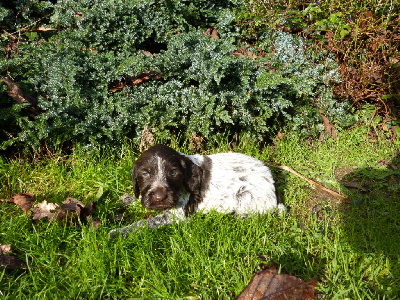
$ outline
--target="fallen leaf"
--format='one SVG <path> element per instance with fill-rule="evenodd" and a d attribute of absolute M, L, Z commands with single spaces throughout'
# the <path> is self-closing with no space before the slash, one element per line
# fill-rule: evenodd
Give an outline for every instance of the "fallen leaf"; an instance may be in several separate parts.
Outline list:
<path fill-rule="evenodd" d="M 246 56 L 251 59 L 256 59 L 257 57 L 258 56 L 250 51 L 247 51 L 245 47 L 240 47 L 242 48 L 238 48 L 237 51 L 235 51 L 231 52 L 232 55 L 236 57 L 242 57 Z"/>
<path fill-rule="evenodd" d="M 236 57 L 241 57 L 245 56 L 245 55 L 239 52 L 231 52 L 232 55 Z"/>
<path fill-rule="evenodd" d="M 294 276 L 286 274 L 279 274 L 277 268 L 272 268 L 260 271 L 259 271 L 254 275 L 251 281 L 236 299 L 237 300 L 255 300 L 260 299 L 277 300 L 281 299 L 292 300 L 299 300 L 314 299 L 315 288 L 317 284 L 316 280 L 311 280 L 306 282 Z"/>
<path fill-rule="evenodd" d="M 140 74 L 134 79 L 132 79 L 128 85 L 138 85 L 144 82 L 151 80 L 151 72 L 145 72 Z"/>
<path fill-rule="evenodd" d="M 154 136 L 149 127 L 147 126 L 149 125 L 145 125 L 141 133 L 141 140 L 140 144 L 139 149 L 141 153 L 149 148 L 155 144 Z"/>
<path fill-rule="evenodd" d="M 72 198 L 68 198 L 60 205 L 44 201 L 35 205 L 32 209 L 33 216 L 33 220 L 39 220 L 47 218 L 51 221 L 56 220 L 60 221 L 63 220 L 67 220 L 67 225 L 72 225 L 77 223 L 79 218 L 82 223 L 86 224 L 89 216 L 91 216 L 93 208 L 93 201 L 86 206 L 80 201 L 76 199 Z"/>
<path fill-rule="evenodd" d="M 82 203 L 82 202 L 74 198 L 72 198 L 68 197 L 67 199 L 62 202 L 63 204 L 61 207 L 62 210 L 78 211 L 80 213 L 81 208 L 86 206 Z"/>
<path fill-rule="evenodd" d="M 323 113 L 323 111 L 321 110 L 319 110 L 319 114 L 320 113 L 323 120 L 323 125 L 325 130 L 329 136 L 330 136 L 334 139 L 336 139 L 337 135 L 336 132 L 336 128 L 334 126 Z"/>
<path fill-rule="evenodd" d="M 90 203 L 83 207 L 81 207 L 80 218 L 81 222 L 86 223 L 88 218 L 89 217 L 91 216 L 94 204 L 94 202 L 90 202 Z"/>
<path fill-rule="evenodd" d="M 380 159 L 377 163 L 376 165 L 380 166 L 384 166 L 389 169 L 397 170 L 397 167 L 395 165 L 391 164 L 390 160 L 388 159 Z"/>
<path fill-rule="evenodd" d="M 162 78 L 163 74 L 164 73 L 154 74 L 154 70 L 150 70 L 152 71 L 146 72 L 140 73 L 140 74 L 134 77 L 130 76 L 125 77 L 120 80 L 115 81 L 110 84 L 108 90 L 110 92 L 117 92 L 123 90 L 123 88 L 127 86 L 132 87 L 146 82 L 152 80 L 159 80 Z"/>
<path fill-rule="evenodd" d="M 218 38 L 218 32 L 216 28 L 209 27 L 204 33 L 203 31 L 203 34 L 207 35 L 211 35 L 210 36 L 211 39 Z"/>
<path fill-rule="evenodd" d="M 86 217 L 81 218 L 81 214 L 82 210 L 85 206 L 82 202 L 76 199 L 72 198 L 67 198 L 60 207 L 57 211 L 57 218 L 58 220 L 62 220 L 66 219 L 70 225 L 75 224 L 78 220 L 79 219 L 82 221 L 86 221 Z"/>
<path fill-rule="evenodd" d="M 144 54 L 146 56 L 154 56 L 156 55 L 148 51 L 144 50 L 140 50 L 142 54 Z"/>
<path fill-rule="evenodd" d="M 278 131 L 276 138 L 282 141 L 283 140 L 283 136 L 281 132 L 281 131 Z"/>
<path fill-rule="evenodd" d="M 98 53 L 98 50 L 95 49 L 90 47 L 84 47 L 86 46 L 82 47 L 82 51 L 90 51 L 92 53 Z"/>
<path fill-rule="evenodd" d="M 9 202 L 14 203 L 19 207 L 27 214 L 29 213 L 35 200 L 35 195 L 31 193 L 18 193 L 10 198 L 8 201 Z"/>
<path fill-rule="evenodd" d="M 81 18 L 83 17 L 83 14 L 80 12 L 75 11 L 73 14 L 74 17 Z"/>
<path fill-rule="evenodd" d="M 11 246 L 12 245 L 9 244 L 5 245 L 0 245 L 0 268 L 6 269 L 9 270 L 14 270 L 27 267 L 27 265 L 22 261 L 18 259 L 12 255 L 6 254 L 11 252 Z"/>
<path fill-rule="evenodd" d="M 217 29 L 214 28 L 211 33 L 211 34 L 210 38 L 213 39 L 214 38 L 218 38 L 218 34 Z"/>
<path fill-rule="evenodd" d="M 34 205 L 32 209 L 33 217 L 32 215 L 33 220 L 39 220 L 44 218 L 48 218 L 51 220 L 57 215 L 56 211 L 59 207 L 59 205 L 53 203 L 49 203 L 45 200 L 42 202 Z"/>
<path fill-rule="evenodd" d="M 24 262 L 15 257 L 11 255 L 0 255 L 0 268 L 3 268 L 9 270 L 14 270 L 22 268 L 26 268 L 27 266 Z"/>
<path fill-rule="evenodd" d="M 3 254 L 10 252 L 11 252 L 11 245 L 9 244 L 5 244 L 7 245 L 0 245 L 0 255 Z"/>

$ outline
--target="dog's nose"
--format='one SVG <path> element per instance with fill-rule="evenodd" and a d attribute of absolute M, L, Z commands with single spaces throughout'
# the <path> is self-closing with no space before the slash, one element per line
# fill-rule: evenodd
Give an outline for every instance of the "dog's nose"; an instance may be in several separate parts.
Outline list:
<path fill-rule="evenodd" d="M 161 202 L 166 199 L 167 195 L 165 191 L 160 189 L 156 189 L 158 190 L 154 191 L 153 196 L 154 201 L 159 202 Z"/>

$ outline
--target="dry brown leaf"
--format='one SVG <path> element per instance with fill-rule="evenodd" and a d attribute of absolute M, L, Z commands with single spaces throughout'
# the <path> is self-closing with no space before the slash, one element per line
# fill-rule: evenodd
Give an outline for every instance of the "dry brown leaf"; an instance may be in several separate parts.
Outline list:
<path fill-rule="evenodd" d="M 389 159 L 381 159 L 375 164 L 379 166 L 384 166 L 389 169 L 395 170 L 399 169 L 393 164 L 391 164 L 391 160 Z"/>
<path fill-rule="evenodd" d="M 11 252 L 11 244 L 8 244 L 4 245 L 0 245 L 0 255 L 3 254 L 7 254 L 5 253 Z"/>
<path fill-rule="evenodd" d="M 316 280 L 311 280 L 306 282 L 292 275 L 286 274 L 279 274 L 277 268 L 270 268 L 256 273 L 253 277 L 251 281 L 236 299 L 237 300 L 254 300 L 261 299 L 276 300 L 280 299 L 293 300 L 299 300 L 314 299 L 315 288 L 317 284 Z"/>
<path fill-rule="evenodd" d="M 121 81 L 119 81 L 112 83 L 113 84 L 109 87 L 108 91 L 113 93 L 116 92 L 121 91 L 126 85 L 125 83 Z"/>
<path fill-rule="evenodd" d="M 93 210 L 94 202 L 91 202 L 85 206 L 81 207 L 80 218 L 83 223 L 86 223 L 88 219 L 91 215 Z"/>
<path fill-rule="evenodd" d="M 211 33 L 210 39 L 211 37 L 211 39 L 218 38 L 218 34 L 217 29 L 214 28 Z"/>
<path fill-rule="evenodd" d="M 283 136 L 281 132 L 282 131 L 278 131 L 276 138 L 280 140 L 283 140 Z"/>
<path fill-rule="evenodd" d="M 145 215 L 145 219 L 147 219 L 153 217 L 152 213 L 150 212 L 146 212 Z"/>
<path fill-rule="evenodd" d="M 192 132 L 189 141 L 189 149 L 192 151 L 202 151 L 203 149 L 203 145 L 204 137 L 201 135 L 195 132 Z"/>
<path fill-rule="evenodd" d="M 83 17 L 83 14 L 80 12 L 75 11 L 73 14 L 74 17 L 81 18 Z"/>
<path fill-rule="evenodd" d="M 31 193 L 18 193 L 10 198 L 10 199 L 7 201 L 15 204 L 19 207 L 27 214 L 29 213 L 35 200 L 35 195 Z"/>
<path fill-rule="evenodd" d="M 144 50 L 140 50 L 142 54 L 144 54 L 146 56 L 154 56 L 155 58 L 155 54 L 152 53 L 148 51 Z"/>
<path fill-rule="evenodd" d="M 77 224 L 79 219 L 82 223 L 86 223 L 88 218 L 92 214 L 93 206 L 93 201 L 86 206 L 80 201 L 76 199 L 72 198 L 67 198 L 62 205 L 51 203 L 44 201 L 35 205 L 32 209 L 33 215 L 33 220 L 39 220 L 47 218 L 51 221 L 56 220 L 60 221 L 63 220 L 67 220 L 67 225 L 72 225 Z"/>
<path fill-rule="evenodd" d="M 117 92 L 123 90 L 123 88 L 127 86 L 132 87 L 146 82 L 152 80 L 159 80 L 162 78 L 163 74 L 164 73 L 154 74 L 154 70 L 152 70 L 148 72 L 144 72 L 134 77 L 130 76 L 126 76 L 126 77 L 116 81 L 112 82 L 109 86 L 108 91 L 111 92 Z"/>
<path fill-rule="evenodd" d="M 70 225 L 75 224 L 78 220 L 79 218 L 82 222 L 86 222 L 86 217 L 80 214 L 84 211 L 85 206 L 82 202 L 76 199 L 72 198 L 67 198 L 60 207 L 60 209 L 56 212 L 58 212 L 57 217 L 58 220 L 62 220 L 66 219 Z M 90 208 L 90 212 L 91 214 L 91 210 Z"/>
<path fill-rule="evenodd" d="M 11 252 L 11 246 L 12 245 L 9 244 L 5 245 L 0 245 L 0 269 L 14 270 L 22 268 L 26 268 L 27 266 L 24 262 L 9 254 L 5 254 Z"/>
<path fill-rule="evenodd" d="M 15 257 L 11 255 L 0 255 L 0 268 L 3 268 L 9 270 L 14 270 L 22 268 L 26 268 L 27 266 L 24 262 Z"/>
<path fill-rule="evenodd" d="M 209 35 L 211 39 L 216 38 L 218 38 L 218 32 L 216 28 L 209 27 L 204 33 L 203 31 L 203 34 L 208 35 Z"/>
<path fill-rule="evenodd" d="M 53 203 L 49 203 L 45 200 L 42 202 L 34 205 L 32 209 L 33 217 L 32 215 L 33 220 L 39 220 L 44 218 L 48 218 L 51 220 L 57 215 L 56 210 L 60 208 L 59 207 L 58 205 Z"/>
<path fill-rule="evenodd" d="M 83 223 L 86 224 L 92 213 L 94 203 L 92 202 L 85 206 L 81 201 L 73 198 L 67 198 L 61 206 L 54 203 L 49 203 L 45 200 L 34 205 L 35 199 L 35 195 L 31 193 L 20 193 L 13 196 L 9 200 L 0 199 L 0 202 L 5 202 L 14 203 L 23 210 L 26 214 L 31 215 L 33 220 L 39 220 L 47 218 L 51 221 L 58 220 L 58 221 L 67 220 L 67 225 L 78 224 L 78 220 Z M 99 221 L 92 221 L 96 223 L 96 227 L 100 226 Z M 0 253 L 3 250 L 0 246 Z"/>
<path fill-rule="evenodd" d="M 141 133 L 141 140 L 140 144 L 139 149 L 141 153 L 143 152 L 155 144 L 154 136 L 149 127 L 147 126 L 149 125 L 145 125 Z"/>
<path fill-rule="evenodd" d="M 236 57 L 241 57 L 245 56 L 245 55 L 239 52 L 234 51 L 236 52 L 231 52 L 232 55 Z"/>
<path fill-rule="evenodd" d="M 336 129 L 334 125 L 330 122 L 326 116 L 324 115 L 322 110 L 319 110 L 319 114 L 320 113 L 323 120 L 323 124 L 324 128 L 328 135 L 332 137 L 334 139 L 336 139 L 337 135 L 336 133 Z"/>
<path fill-rule="evenodd" d="M 251 59 L 256 59 L 257 57 L 257 55 L 250 51 L 246 51 L 248 50 L 244 47 L 240 47 L 242 48 L 238 48 L 237 51 L 235 51 L 231 52 L 232 55 L 236 57 L 243 57 L 245 56 Z"/>
<path fill-rule="evenodd" d="M 86 46 L 82 47 L 82 51 L 90 51 L 92 53 L 98 53 L 98 50 L 95 49 L 90 47 L 84 47 Z"/>
<path fill-rule="evenodd" d="M 135 78 L 136 79 L 131 80 L 130 85 L 138 85 L 144 82 L 151 80 L 151 72 L 145 72 L 140 74 Z"/>

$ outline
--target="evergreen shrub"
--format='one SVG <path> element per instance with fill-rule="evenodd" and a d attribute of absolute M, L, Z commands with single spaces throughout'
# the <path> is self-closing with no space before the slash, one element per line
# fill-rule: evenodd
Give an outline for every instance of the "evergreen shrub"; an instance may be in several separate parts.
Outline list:
<path fill-rule="evenodd" d="M 0 120 L 4 125 L 1 137 L 3 149 L 15 143 L 37 147 L 43 142 L 56 147 L 71 141 L 88 148 L 101 148 L 106 145 L 118 145 L 127 138 L 138 141 L 143 128 L 147 125 L 158 139 L 167 141 L 171 133 L 187 137 L 194 133 L 209 137 L 228 132 L 245 134 L 260 140 L 271 138 L 282 126 L 289 126 L 308 134 L 314 134 L 322 130 L 318 109 L 322 109 L 332 120 L 344 123 L 349 121 L 345 112 L 346 104 L 337 101 L 332 94 L 330 84 L 339 80 L 334 62 L 328 54 L 307 52 L 302 39 L 282 32 L 266 32 L 259 38 L 263 54 L 242 44 L 240 31 L 235 22 L 234 3 L 230 1 L 186 1 L 182 0 L 150 1 L 83 0 L 79 1 L 63 1 L 52 5 L 49 1 L 39 9 L 33 1 L 27 5 L 35 8 L 31 13 L 19 14 L 25 9 L 18 4 L 0 7 L 0 15 L 6 25 L 1 42 L 7 51 L 2 52 L 0 76 L 12 78 L 24 92 L 36 98 L 43 112 L 33 117 L 22 112 L 27 105 L 15 104 L 6 92 L 7 88 L 3 83 L 0 90 Z M 147 79 L 135 84 L 126 84 L 143 74 L 149 75 Z M 215 39 L 204 33 L 215 28 L 219 34 Z M 112 84 L 120 84 L 121 88 L 113 91 Z M 234 55 L 239 50 L 247 55 Z M 10 23 L 11 16 L 18 20 Z M 39 28 L 50 28 L 54 31 L 43 30 Z"/>

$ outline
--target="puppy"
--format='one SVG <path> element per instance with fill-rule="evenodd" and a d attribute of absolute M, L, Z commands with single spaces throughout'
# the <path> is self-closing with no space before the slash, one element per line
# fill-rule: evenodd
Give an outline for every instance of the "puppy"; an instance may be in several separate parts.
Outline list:
<path fill-rule="evenodd" d="M 285 211 L 283 204 L 278 204 L 273 178 L 269 168 L 260 161 L 247 155 L 236 153 L 225 153 L 210 155 L 187 155 L 180 153 L 165 145 L 157 145 L 146 150 L 134 164 L 132 173 L 134 192 L 137 199 L 140 195 L 142 204 L 146 209 L 164 211 L 160 215 L 136 222 L 126 227 L 115 229 L 110 232 L 111 237 L 121 234 L 125 237 L 136 228 L 146 227 L 155 228 L 183 220 L 196 212 L 206 213 L 212 210 L 223 213 L 234 213 L 239 216 L 245 217 L 250 214 L 262 214 L 272 210 Z"/>

